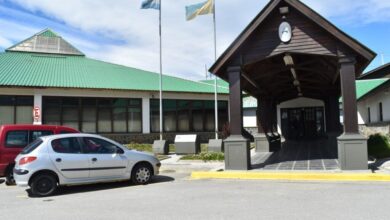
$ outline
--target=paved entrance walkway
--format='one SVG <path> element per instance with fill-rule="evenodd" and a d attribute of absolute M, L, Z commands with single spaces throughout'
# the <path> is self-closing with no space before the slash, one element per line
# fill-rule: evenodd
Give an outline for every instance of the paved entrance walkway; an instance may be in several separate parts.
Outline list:
<path fill-rule="evenodd" d="M 323 140 L 309 141 L 286 141 L 282 144 L 282 148 L 279 152 L 273 153 L 256 153 L 252 158 L 252 166 L 254 169 L 273 170 L 340 170 L 337 158 L 337 146 L 324 138 Z"/>

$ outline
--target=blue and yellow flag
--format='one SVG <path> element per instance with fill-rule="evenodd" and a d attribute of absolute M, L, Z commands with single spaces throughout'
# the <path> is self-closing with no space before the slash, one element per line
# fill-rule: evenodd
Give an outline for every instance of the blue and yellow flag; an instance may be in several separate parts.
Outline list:
<path fill-rule="evenodd" d="M 187 21 L 193 19 L 199 15 L 203 15 L 210 14 L 214 13 L 214 0 L 208 0 L 208 1 L 201 3 L 196 4 L 188 6 L 186 6 L 186 17 Z"/>
<path fill-rule="evenodd" d="M 141 9 L 155 9 L 160 10 L 160 0 L 145 0 L 142 2 Z"/>

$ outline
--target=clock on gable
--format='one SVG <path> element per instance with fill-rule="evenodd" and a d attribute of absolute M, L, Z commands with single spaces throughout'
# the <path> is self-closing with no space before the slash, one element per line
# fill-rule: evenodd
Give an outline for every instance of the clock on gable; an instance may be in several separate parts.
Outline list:
<path fill-rule="evenodd" d="M 292 37 L 292 30 L 291 25 L 287 22 L 285 21 L 281 23 L 279 27 L 279 36 L 280 40 L 284 43 L 287 43 L 291 41 Z"/>

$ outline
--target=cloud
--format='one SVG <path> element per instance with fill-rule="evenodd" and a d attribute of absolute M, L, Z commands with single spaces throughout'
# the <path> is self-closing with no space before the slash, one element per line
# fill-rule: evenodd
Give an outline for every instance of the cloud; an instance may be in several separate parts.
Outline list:
<path fill-rule="evenodd" d="M 107 61 L 126 65 L 157 72 L 159 68 L 158 19 L 158 10 L 140 10 L 140 0 L 118 0 L 112 1 L 98 0 L 8 0 L 7 1 L 27 11 L 14 16 L 15 27 L 8 23 L 5 30 L 18 29 L 15 33 L 0 35 L 5 39 L 4 44 L 14 41 L 16 32 L 24 38 L 32 34 L 31 30 L 23 30 L 24 26 L 29 26 L 30 19 L 34 30 L 41 26 L 37 24 L 46 24 L 53 28 L 90 57 Z M 212 16 L 202 16 L 190 22 L 185 21 L 184 6 L 196 2 L 196 0 L 164 0 L 163 11 L 163 48 L 164 72 L 189 79 L 199 79 L 204 76 L 205 65 L 210 66 L 214 61 L 213 48 L 213 35 Z M 364 24 L 374 22 L 388 22 L 390 14 L 385 11 L 390 9 L 390 1 L 374 0 L 354 0 L 353 4 L 348 0 L 329 0 L 325 1 L 311 0 L 304 0 L 305 3 L 317 10 L 328 18 L 346 23 L 355 23 Z M 224 51 L 243 29 L 264 6 L 269 1 L 247 0 L 242 4 L 243 0 L 217 1 L 217 20 L 218 50 L 220 54 Z M 28 22 L 16 18 L 25 16 Z M 2 22 L 6 24 L 7 20 L 0 20 L 1 28 Z M 28 31 L 29 35 L 21 35 Z"/>

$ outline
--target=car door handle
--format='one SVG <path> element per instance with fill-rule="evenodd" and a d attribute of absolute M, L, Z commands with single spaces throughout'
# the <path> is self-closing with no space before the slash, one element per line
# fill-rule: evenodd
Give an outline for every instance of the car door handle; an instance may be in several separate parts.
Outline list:
<path fill-rule="evenodd" d="M 92 161 L 95 162 L 97 161 L 97 158 L 92 158 Z"/>
<path fill-rule="evenodd" d="M 57 162 L 62 162 L 62 159 L 61 158 L 57 158 L 56 161 Z"/>

